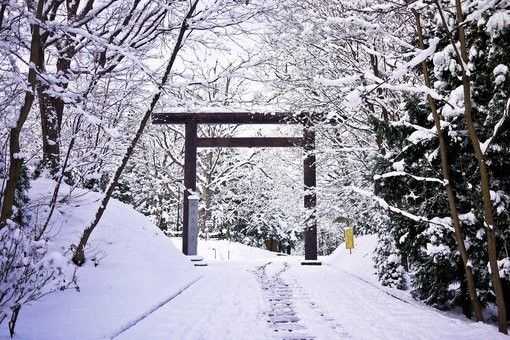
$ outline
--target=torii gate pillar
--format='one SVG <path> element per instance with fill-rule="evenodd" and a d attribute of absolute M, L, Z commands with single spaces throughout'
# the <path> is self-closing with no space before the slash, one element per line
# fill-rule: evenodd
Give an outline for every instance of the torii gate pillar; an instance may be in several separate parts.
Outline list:
<path fill-rule="evenodd" d="M 305 261 L 317 261 L 317 230 L 316 207 L 316 167 L 315 144 L 315 131 L 311 128 L 306 127 L 303 134 L 304 140 L 303 146 L 304 154 L 303 168 L 304 184 L 304 201 L 305 215 L 304 234 L 305 256 Z"/>

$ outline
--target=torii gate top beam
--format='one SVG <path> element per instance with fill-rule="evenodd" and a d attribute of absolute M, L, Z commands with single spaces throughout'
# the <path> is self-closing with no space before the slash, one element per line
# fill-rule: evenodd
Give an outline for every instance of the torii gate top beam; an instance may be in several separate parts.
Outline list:
<path fill-rule="evenodd" d="M 153 124 L 184 124 L 188 123 L 205 124 L 280 124 L 285 123 L 290 119 L 289 115 L 281 112 L 270 113 L 256 112 L 195 112 L 191 113 L 185 112 L 164 112 L 162 113 L 155 113 L 153 117 Z"/>
<path fill-rule="evenodd" d="M 153 114 L 152 120 L 153 124 L 184 124 L 188 123 L 203 124 L 292 124 L 311 125 L 311 119 L 319 121 L 324 118 L 322 114 L 314 113 L 313 114 L 302 112 L 297 113 L 283 112 L 160 112 Z"/>

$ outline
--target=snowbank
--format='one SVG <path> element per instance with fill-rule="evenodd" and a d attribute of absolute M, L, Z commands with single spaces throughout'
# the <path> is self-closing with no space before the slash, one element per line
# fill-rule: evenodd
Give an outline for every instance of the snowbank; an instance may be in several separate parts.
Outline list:
<path fill-rule="evenodd" d="M 272 252 L 264 249 L 249 246 L 236 242 L 231 242 L 227 240 L 204 240 L 200 239 L 198 243 L 198 255 L 209 261 L 221 261 L 244 262 L 261 261 L 259 260 L 273 259 L 277 257 L 277 253 Z M 172 241 L 177 248 L 180 249 L 182 245 L 182 238 L 172 238 Z"/>
<path fill-rule="evenodd" d="M 108 338 L 169 298 L 198 278 L 199 274 L 189 262 L 155 226 L 146 217 L 135 211 L 131 207 L 113 199 L 109 205 L 101 222 L 90 239 L 87 254 L 88 261 L 78 272 L 78 280 L 80 291 L 70 290 L 47 296 L 34 304 L 23 308 L 18 321 L 16 338 L 24 340 L 65 340 L 78 339 L 82 340 Z M 97 207 L 101 195 L 83 190 L 74 190 L 71 194 L 68 187 L 64 186 L 61 191 L 62 196 L 70 194 L 70 200 L 58 207 L 52 220 L 53 227 L 51 231 L 56 237 L 52 248 L 61 250 L 68 249 L 70 244 L 77 243 L 82 229 L 91 219 Z M 33 203 L 50 201 L 54 183 L 48 180 L 39 180 L 32 184 L 31 197 Z M 6 336 L 7 332 L 5 328 L 0 330 L 2 336 Z M 97 266 L 90 259 L 96 258 Z"/>
<path fill-rule="evenodd" d="M 330 255 L 323 258 L 325 263 L 370 281 L 374 282 L 378 281 L 375 275 L 373 256 L 375 248 L 377 244 L 377 235 L 364 235 L 362 236 L 356 236 L 354 242 L 355 247 L 350 255 L 349 250 L 345 249 L 345 244 L 343 243 Z"/>
<path fill-rule="evenodd" d="M 355 278 L 360 280 L 394 298 L 409 303 L 423 305 L 412 298 L 409 291 L 382 286 L 377 277 L 375 271 L 375 265 L 373 257 L 377 243 L 377 235 L 364 235 L 355 237 L 354 243 L 355 247 L 350 255 L 349 250 L 345 249 L 345 244 L 343 243 L 329 256 L 325 257 L 324 261 L 327 265 L 331 266 L 337 270 L 344 272 Z"/>

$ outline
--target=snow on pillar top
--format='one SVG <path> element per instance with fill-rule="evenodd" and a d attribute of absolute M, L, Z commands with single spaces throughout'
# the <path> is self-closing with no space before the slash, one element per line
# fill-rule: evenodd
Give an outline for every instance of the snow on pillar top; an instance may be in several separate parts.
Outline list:
<path fill-rule="evenodd" d="M 189 197 L 188 195 L 188 200 L 200 200 L 200 196 L 198 192 L 195 192 L 191 191 Z"/>

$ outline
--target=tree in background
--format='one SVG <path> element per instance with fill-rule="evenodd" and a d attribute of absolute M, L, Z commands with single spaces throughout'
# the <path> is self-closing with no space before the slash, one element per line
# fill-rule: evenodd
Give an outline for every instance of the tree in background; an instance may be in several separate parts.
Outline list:
<path fill-rule="evenodd" d="M 2 191 L 0 225 L 6 263 L 14 266 L 2 268 L 8 284 L 14 284 L 28 296 L 9 295 L 21 305 L 60 287 L 60 274 L 67 263 L 64 258 L 51 258 L 45 251 L 46 245 L 54 235 L 44 231 L 52 229 L 51 213 L 46 213 L 62 203 L 57 199 L 59 186 L 62 180 L 72 185 L 103 191 L 115 173 L 117 163 L 140 119 L 139 111 L 147 105 L 147 94 L 159 87 L 159 92 L 164 91 L 157 82 L 161 71 L 157 56 L 166 52 L 162 47 L 166 41 L 175 41 L 180 26 L 178 21 L 188 7 L 188 2 L 168 2 L 164 0 L 98 2 L 94 1 L 66 1 L 38 0 L 23 2 L 4 1 L 0 3 L 1 90 L 0 105 L 2 110 L 0 131 L 3 159 Z M 260 7 L 232 2 L 222 2 L 220 10 L 208 12 L 207 20 L 193 23 L 198 31 L 205 32 L 224 24 L 227 18 L 234 25 L 253 15 Z M 49 203 L 19 201 L 27 179 L 44 173 L 46 169 L 56 181 L 54 199 Z M 11 299 L 3 296 L 1 322 L 8 317 Z M 21 224 L 22 210 L 38 216 Z M 47 285 L 29 287 L 30 282 L 38 284 L 31 275 L 38 275 Z M 13 311 L 14 320 L 19 310 L 17 306 Z M 43 264 L 49 264 L 35 268 L 35 263 Z M 47 221 L 43 227 L 37 221 Z"/>
<path fill-rule="evenodd" d="M 182 11 L 180 16 L 177 16 L 181 21 L 176 32 L 176 36 L 170 56 L 165 66 L 163 75 L 151 100 L 137 127 L 133 138 L 128 142 L 128 146 L 107 187 L 103 198 L 94 218 L 84 230 L 79 242 L 74 251 L 73 262 L 77 265 L 81 265 L 86 261 L 85 252 L 85 248 L 92 233 L 97 226 L 102 216 L 128 162 L 133 154 L 138 143 L 164 91 L 164 88 L 169 80 L 178 54 L 183 47 L 188 36 L 195 30 L 208 32 L 212 31 L 217 27 L 223 27 L 225 24 L 225 20 L 232 25 L 242 22 L 264 8 L 247 3 L 242 5 L 235 1 L 229 1 L 222 3 L 202 3 L 198 0 L 186 4 L 174 4 Z"/>

